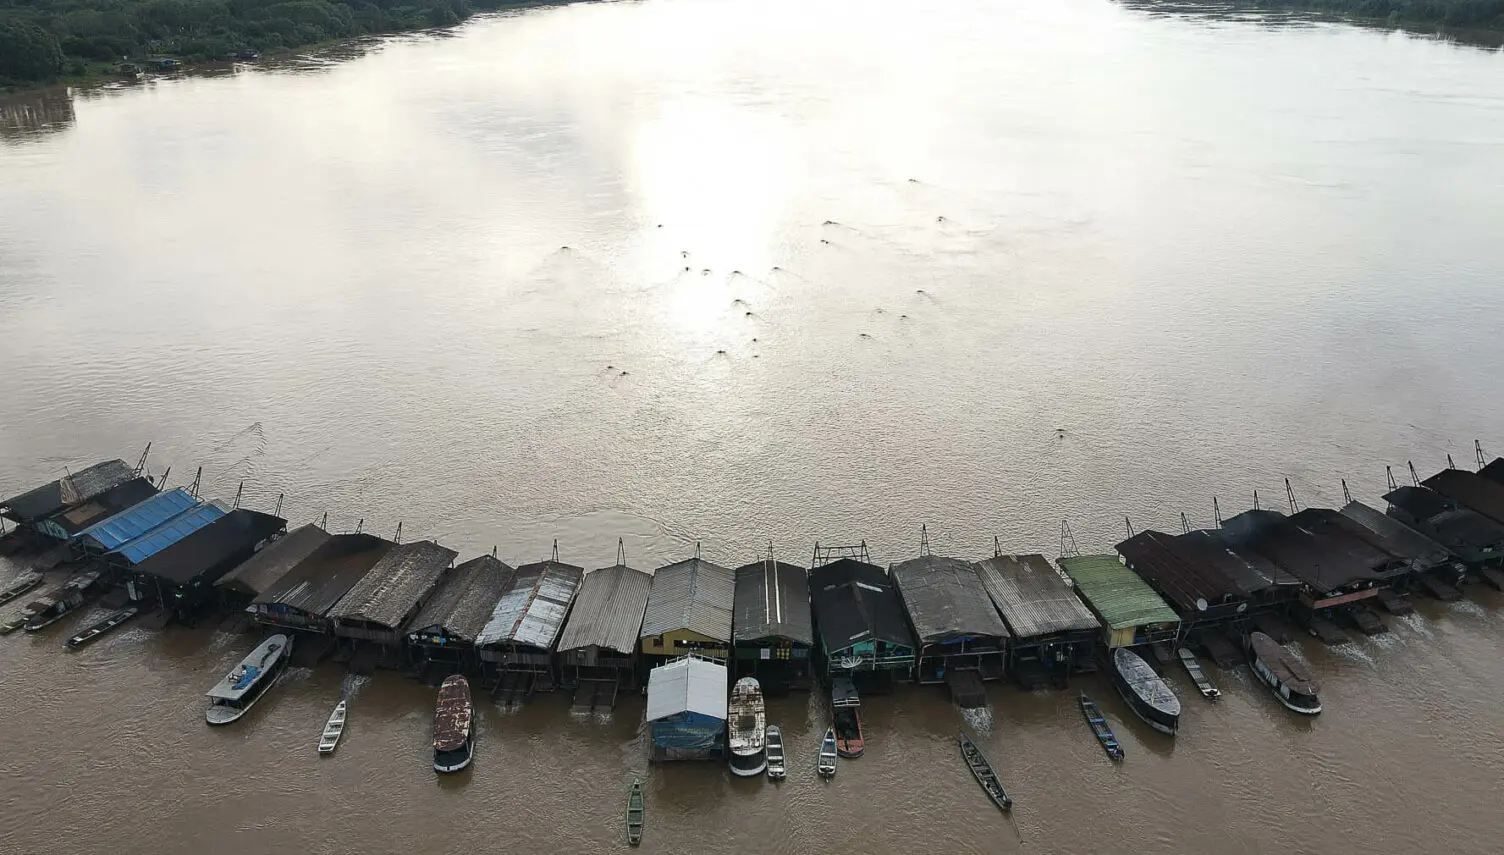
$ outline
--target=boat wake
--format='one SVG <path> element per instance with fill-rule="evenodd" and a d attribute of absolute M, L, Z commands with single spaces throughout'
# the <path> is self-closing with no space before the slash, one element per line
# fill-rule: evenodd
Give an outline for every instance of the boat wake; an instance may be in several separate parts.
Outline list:
<path fill-rule="evenodd" d="M 347 701 L 353 700 L 370 680 L 370 676 L 348 673 L 342 678 L 341 689 L 341 699 Z"/>
<path fill-rule="evenodd" d="M 308 679 L 313 674 L 313 669 L 305 667 L 290 667 L 285 669 L 280 679 L 289 682 L 302 681 Z"/>
<path fill-rule="evenodd" d="M 990 707 L 980 707 L 976 708 L 966 708 L 960 709 L 962 719 L 972 731 L 980 735 L 990 735 L 994 725 L 994 718 Z"/>
<path fill-rule="evenodd" d="M 1397 617 L 1398 621 L 1422 637 L 1428 640 L 1434 638 L 1434 632 L 1429 625 L 1428 619 L 1417 612 Z"/>
<path fill-rule="evenodd" d="M 1363 663 L 1373 670 L 1378 670 L 1378 663 L 1370 654 L 1357 644 L 1345 644 L 1332 648 L 1333 654 L 1352 661 Z"/>
<path fill-rule="evenodd" d="M 1455 614 L 1462 614 L 1475 617 L 1486 617 L 1487 613 L 1483 607 L 1478 603 L 1472 600 L 1464 598 L 1449 605 L 1448 611 Z"/>

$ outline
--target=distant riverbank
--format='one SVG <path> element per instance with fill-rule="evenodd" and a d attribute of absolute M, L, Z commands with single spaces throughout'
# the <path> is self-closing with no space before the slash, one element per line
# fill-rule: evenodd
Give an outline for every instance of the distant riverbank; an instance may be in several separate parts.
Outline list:
<path fill-rule="evenodd" d="M 262 56 L 273 57 L 366 36 L 378 36 L 454 26 L 480 12 L 558 4 L 558 0 L 381 0 L 366 4 L 348 0 L 235 0 L 231 2 L 164 2 L 160 0 L 59 0 L 47 5 L 0 9 L 0 91 L 22 91 L 62 84 L 80 85 L 143 72 L 175 70 Z"/>
<path fill-rule="evenodd" d="M 1363 21 L 1386 23 L 1395 26 L 1404 25 L 1479 30 L 1504 31 L 1504 0 L 1230 0 L 1231 7 L 1279 11 L 1306 11 Z"/>

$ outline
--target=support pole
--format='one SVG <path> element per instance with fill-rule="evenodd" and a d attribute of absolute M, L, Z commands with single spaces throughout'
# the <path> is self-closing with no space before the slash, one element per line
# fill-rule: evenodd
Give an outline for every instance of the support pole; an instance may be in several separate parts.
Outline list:
<path fill-rule="evenodd" d="M 1342 478 L 1341 483 L 1345 504 L 1351 504 L 1353 501 L 1347 482 Z"/>

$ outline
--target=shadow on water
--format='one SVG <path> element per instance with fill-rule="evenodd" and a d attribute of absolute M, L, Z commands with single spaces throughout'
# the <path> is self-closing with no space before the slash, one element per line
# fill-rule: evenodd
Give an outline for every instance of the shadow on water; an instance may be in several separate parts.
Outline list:
<path fill-rule="evenodd" d="M 1116 0 L 1121 6 L 1152 17 L 1176 17 L 1216 24 L 1251 25 L 1267 29 L 1306 28 L 1337 23 L 1373 30 L 1399 33 L 1418 38 L 1438 40 L 1462 46 L 1493 50 L 1504 48 L 1504 32 L 1411 23 L 1345 16 L 1317 11 L 1302 11 L 1286 7 L 1263 7 L 1233 2 L 1179 2 L 1175 0 Z"/>
<path fill-rule="evenodd" d="M 65 87 L 0 98 L 0 143 L 11 144 L 22 144 L 44 138 L 50 135 L 73 127 L 76 121 L 72 90 Z"/>

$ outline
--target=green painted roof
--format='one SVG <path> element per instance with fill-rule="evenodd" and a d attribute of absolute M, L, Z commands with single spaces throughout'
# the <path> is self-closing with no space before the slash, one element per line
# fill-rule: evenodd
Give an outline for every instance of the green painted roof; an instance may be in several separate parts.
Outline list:
<path fill-rule="evenodd" d="M 1077 586 L 1083 597 L 1112 630 L 1161 623 L 1179 623 L 1179 617 L 1143 580 L 1111 554 L 1062 557 L 1059 561 L 1060 566 Z"/>

